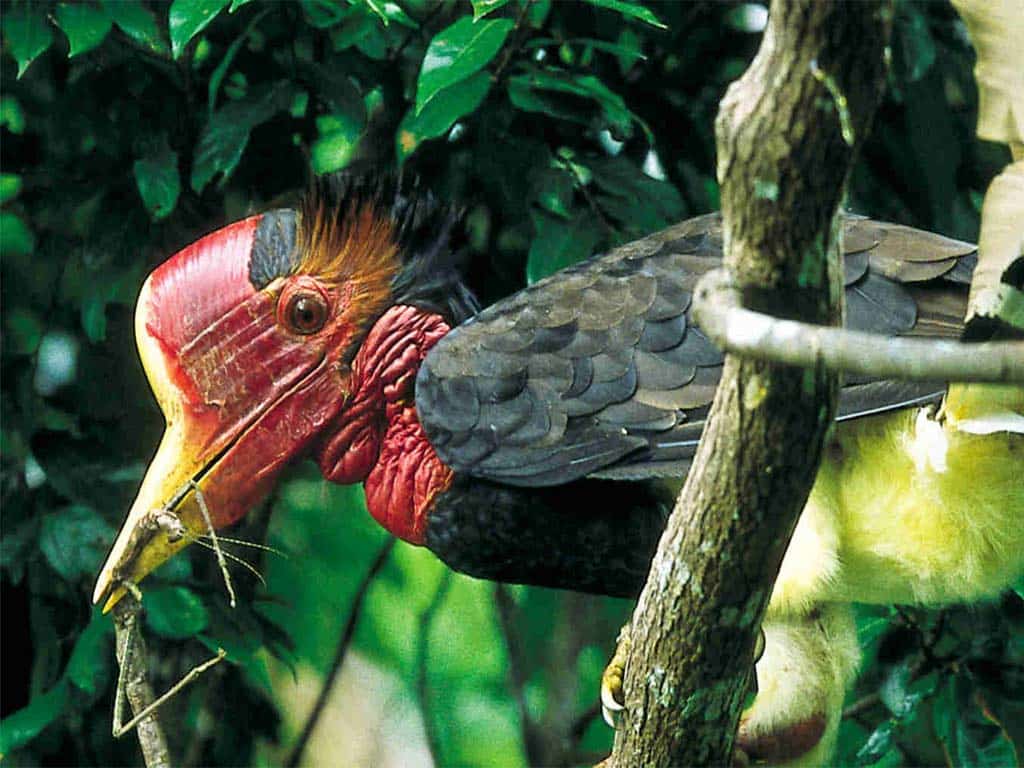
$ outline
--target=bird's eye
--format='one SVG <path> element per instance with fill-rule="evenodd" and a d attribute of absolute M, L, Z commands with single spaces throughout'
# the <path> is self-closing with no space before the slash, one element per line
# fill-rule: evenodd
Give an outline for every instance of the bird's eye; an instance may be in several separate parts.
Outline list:
<path fill-rule="evenodd" d="M 294 331 L 300 334 L 307 335 L 319 331 L 325 324 L 327 317 L 327 307 L 323 297 L 315 293 L 302 292 L 294 294 L 289 300 L 285 315 L 289 327 Z"/>

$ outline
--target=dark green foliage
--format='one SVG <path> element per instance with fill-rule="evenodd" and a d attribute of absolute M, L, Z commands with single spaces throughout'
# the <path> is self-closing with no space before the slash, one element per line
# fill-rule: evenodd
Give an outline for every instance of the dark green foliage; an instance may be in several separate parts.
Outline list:
<path fill-rule="evenodd" d="M 134 353 L 132 307 L 145 273 L 173 252 L 220 225 L 295 196 L 311 176 L 365 160 L 403 168 L 467 207 L 469 279 L 485 303 L 596 251 L 715 207 L 713 120 L 720 97 L 757 50 L 758 5 L 524 0 L 307 0 L 271 3 L 244 0 L 96 1 L 4 0 L 0 98 L 0 250 L 2 254 L 2 573 L 4 641 L 0 751 L 9 765 L 137 764 L 133 738 L 114 743 L 109 734 L 115 670 L 111 623 L 88 606 L 93 579 L 163 427 Z M 144 583 L 147 633 L 159 691 L 222 646 L 229 661 L 182 693 L 162 714 L 174 754 L 184 764 L 244 764 L 283 761 L 329 659 L 359 583 L 384 537 L 365 513 L 359 490 L 328 487 L 307 465 L 279 488 L 268 535 L 266 511 L 251 515 L 233 536 L 272 543 L 288 557 L 227 544 L 266 576 L 267 587 L 233 566 L 240 607 L 232 611 L 213 555 L 195 545 Z M 599 676 L 629 603 L 518 587 L 497 595 L 492 585 L 452 576 L 426 552 L 399 545 L 372 586 L 352 650 L 377 671 L 368 686 L 393 691 L 389 700 L 367 699 L 394 720 L 415 723 L 421 709 L 440 762 L 457 766 L 594 762 L 610 746 L 610 732 L 592 720 Z M 876 695 L 843 725 L 842 758 L 848 764 L 1011 764 L 1024 746 L 1024 601 L 1009 593 L 999 605 L 942 612 L 878 610 L 863 616 L 868 668 L 850 700 Z M 950 7 L 902 1 L 898 7 L 890 89 L 851 185 L 850 205 L 861 212 L 970 239 L 976 236 L 980 195 L 1006 155 L 972 138 L 976 102 L 970 49 Z M 301 709 L 290 669 L 306 684 Z"/>

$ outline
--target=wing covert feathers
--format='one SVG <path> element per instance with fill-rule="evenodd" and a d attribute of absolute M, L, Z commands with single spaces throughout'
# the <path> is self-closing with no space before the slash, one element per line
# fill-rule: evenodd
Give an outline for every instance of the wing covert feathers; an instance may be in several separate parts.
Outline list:
<path fill-rule="evenodd" d="M 458 471 L 514 485 L 554 485 L 589 475 L 618 479 L 684 474 L 695 451 L 720 376 L 723 355 L 689 319 L 692 291 L 702 275 L 721 264 L 721 216 L 712 214 L 687 221 L 557 273 L 493 305 L 454 330 L 430 351 L 417 377 L 416 402 L 421 422 L 443 461 Z M 974 245 L 906 227 L 849 216 L 844 223 L 845 277 L 848 327 L 888 335 L 959 336 L 975 255 Z M 944 385 L 900 384 L 863 379 L 848 381 L 841 398 L 840 419 L 922 403 L 941 395 Z"/>

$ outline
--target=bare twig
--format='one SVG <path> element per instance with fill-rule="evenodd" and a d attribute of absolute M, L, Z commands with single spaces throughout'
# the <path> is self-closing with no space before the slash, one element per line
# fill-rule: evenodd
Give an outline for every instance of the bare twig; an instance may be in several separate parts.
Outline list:
<path fill-rule="evenodd" d="M 138 629 L 139 605 L 134 592 L 129 591 L 114 608 L 116 647 L 119 670 L 114 706 L 112 732 L 117 739 L 136 728 L 146 768 L 170 768 L 171 762 L 165 735 L 156 717 L 157 710 L 201 674 L 224 658 L 225 653 L 221 648 L 215 657 L 195 668 L 156 700 L 147 675 L 148 657 L 144 638 Z M 126 724 L 122 724 L 122 714 L 126 697 L 135 716 Z"/>
<path fill-rule="evenodd" d="M 116 644 L 116 655 L 120 666 L 114 703 L 113 734 L 116 738 L 123 733 L 120 722 L 125 697 L 127 698 L 134 713 L 141 713 L 148 708 L 155 697 L 147 675 L 147 656 L 145 642 L 137 627 L 140 606 L 130 591 L 114 608 Z M 149 768 L 170 768 L 171 762 L 165 735 L 153 711 L 148 711 L 145 718 L 138 723 L 138 737 L 145 765 Z"/>
<path fill-rule="evenodd" d="M 440 741 L 434 727 L 429 698 L 428 664 L 429 658 L 429 634 L 434 617 L 447 592 L 451 582 L 452 571 L 445 569 L 440 582 L 431 601 L 419 618 L 419 644 L 417 654 L 417 692 L 428 746 L 434 765 L 441 765 L 440 757 L 441 753 Z"/>
<path fill-rule="evenodd" d="M 519 37 L 519 32 L 522 24 L 534 0 L 527 0 L 522 3 L 518 14 L 516 18 L 510 35 L 515 42 L 506 46 L 503 58 L 497 66 L 492 77 L 494 82 L 498 82 L 502 75 L 514 56 L 522 46 L 523 39 Z"/>
<path fill-rule="evenodd" d="M 223 660 L 226 656 L 226 651 L 220 647 L 215 656 L 193 668 L 161 696 L 135 715 L 128 723 L 118 727 L 119 713 L 115 712 L 115 726 L 113 735 L 118 738 L 129 732 L 143 720 L 153 714 L 160 707 L 176 695 L 184 688 L 206 671 Z"/>
<path fill-rule="evenodd" d="M 702 277 L 695 292 L 693 315 L 704 331 L 722 350 L 752 359 L 788 364 L 808 368 L 826 367 L 830 370 L 905 380 L 1006 383 L 1024 384 L 1024 341 L 970 343 L 942 340 L 907 338 L 881 338 L 875 334 L 785 320 L 742 308 L 739 290 L 730 281 L 724 270 L 715 270 Z"/>
<path fill-rule="evenodd" d="M 370 567 L 357 588 L 349 615 L 337 647 L 330 667 L 312 710 L 304 725 L 301 733 L 286 763 L 289 768 L 298 766 L 304 751 L 326 706 L 330 693 L 333 689 L 354 635 L 369 588 L 386 563 L 396 541 L 392 536 L 381 547 Z"/>

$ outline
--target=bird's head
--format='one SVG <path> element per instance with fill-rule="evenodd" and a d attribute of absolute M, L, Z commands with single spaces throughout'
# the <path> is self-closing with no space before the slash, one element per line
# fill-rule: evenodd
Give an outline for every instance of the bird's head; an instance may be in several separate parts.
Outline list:
<path fill-rule="evenodd" d="M 195 538 L 239 519 L 269 491 L 285 465 L 324 438 L 324 432 L 341 429 L 352 386 L 351 359 L 374 319 L 396 301 L 396 287 L 406 280 L 411 262 L 446 249 L 451 219 L 431 201 L 398 195 L 388 184 L 345 178 L 311 195 L 301 210 L 275 210 L 231 224 L 186 247 L 158 267 L 144 283 L 136 307 L 136 340 L 141 361 L 167 423 L 165 432 L 130 511 L 97 580 L 93 601 L 105 600 L 108 610 L 125 592 L 124 582 L 135 583 Z"/>

